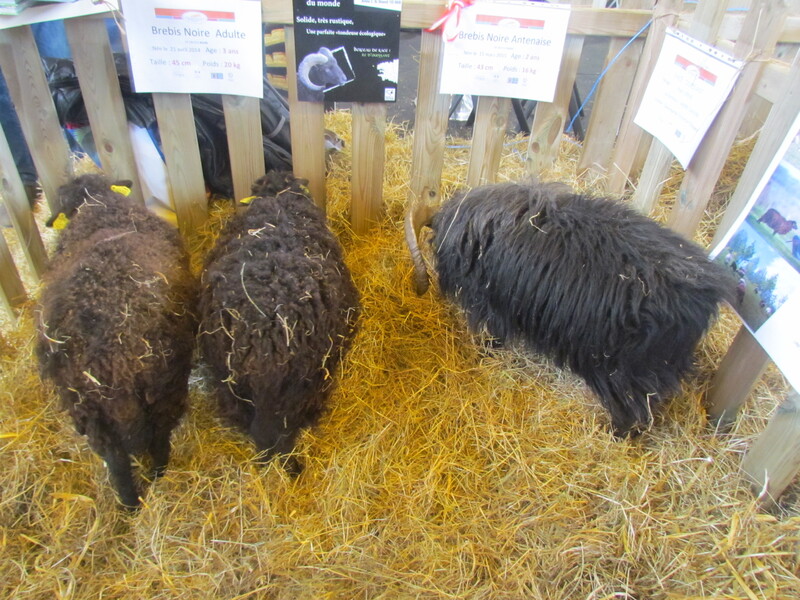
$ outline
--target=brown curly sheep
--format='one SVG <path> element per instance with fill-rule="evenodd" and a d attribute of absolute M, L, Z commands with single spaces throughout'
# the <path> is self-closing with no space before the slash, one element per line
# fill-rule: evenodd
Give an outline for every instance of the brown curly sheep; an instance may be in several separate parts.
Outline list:
<path fill-rule="evenodd" d="M 298 431 L 316 422 L 329 395 L 334 373 L 351 340 L 359 311 L 359 296 L 343 259 L 340 245 L 326 225 L 324 213 L 309 199 L 300 181 L 287 174 L 271 172 L 253 184 L 255 197 L 249 207 L 231 220 L 207 258 L 201 281 L 199 309 L 201 317 L 199 340 L 202 354 L 213 372 L 221 416 L 251 436 L 264 459 L 292 452 Z M 292 472 L 301 469 L 296 460 L 288 460 L 286 466 Z"/>
<path fill-rule="evenodd" d="M 112 484 L 125 508 L 139 506 L 139 489 L 133 478 L 130 455 L 150 454 L 154 476 L 162 475 L 169 461 L 171 433 L 186 409 L 187 388 L 196 328 L 195 308 L 196 284 L 189 271 L 188 260 L 177 231 L 139 204 L 110 189 L 108 180 L 100 175 L 81 176 L 59 190 L 60 205 L 70 220 L 63 232 L 44 278 L 38 317 L 37 353 L 42 376 L 53 382 L 79 433 L 87 436 L 91 448 L 107 463 Z"/>

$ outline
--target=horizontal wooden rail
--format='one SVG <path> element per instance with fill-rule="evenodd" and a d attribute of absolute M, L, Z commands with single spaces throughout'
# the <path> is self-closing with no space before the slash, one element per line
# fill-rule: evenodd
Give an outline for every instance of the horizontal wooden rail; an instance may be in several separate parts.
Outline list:
<path fill-rule="evenodd" d="M 650 18 L 650 11 L 642 10 L 612 9 L 581 7 L 573 7 L 567 33 L 574 34 L 595 36 L 632 37 Z M 446 0 L 404 0 L 400 27 L 408 29 L 426 29 L 445 12 Z M 293 19 L 292 0 L 262 0 L 262 18 L 264 22 L 276 24 L 291 24 Z M 724 16 L 720 29 L 720 36 L 724 39 L 737 39 L 744 23 L 745 14 L 740 12 L 731 12 Z M 800 43 L 800 16 L 792 16 L 787 20 L 779 36 L 779 43 Z M 680 16 L 679 27 L 684 28 L 691 18 L 691 12 Z"/>

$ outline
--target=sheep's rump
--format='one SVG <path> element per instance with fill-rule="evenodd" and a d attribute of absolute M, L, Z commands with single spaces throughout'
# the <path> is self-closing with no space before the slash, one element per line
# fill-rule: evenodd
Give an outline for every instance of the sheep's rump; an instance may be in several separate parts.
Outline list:
<path fill-rule="evenodd" d="M 41 374 L 53 380 L 80 434 L 97 435 L 97 423 L 106 424 L 117 434 L 129 454 L 142 454 L 150 444 L 154 424 L 171 430 L 186 409 L 187 384 L 194 340 L 194 283 L 189 273 L 187 256 L 171 242 L 153 235 L 141 235 L 135 229 L 98 229 L 81 242 L 74 239 L 67 248 L 53 257 L 47 273 L 41 299 L 39 336 L 37 345 Z M 81 229 L 78 218 L 72 234 L 78 234 Z"/>
<path fill-rule="evenodd" d="M 732 283 L 723 269 L 709 261 L 701 248 L 616 201 L 560 192 L 557 188 L 545 185 L 502 184 L 478 188 L 447 201 L 432 222 L 440 289 L 464 308 L 472 329 L 485 329 L 500 341 L 521 341 L 531 350 L 551 356 L 558 366 L 566 366 L 585 379 L 610 412 L 615 430 L 623 432 L 651 421 L 651 403 L 677 391 L 681 380 L 692 368 L 692 351 L 716 315 L 718 303 L 731 295 Z"/>
<path fill-rule="evenodd" d="M 204 357 L 215 375 L 221 415 L 229 422 L 248 432 L 254 417 L 254 401 L 293 429 L 310 425 L 318 418 L 338 363 L 351 340 L 359 309 L 359 299 L 337 241 L 326 226 L 324 213 L 303 195 L 288 192 L 276 197 L 257 197 L 247 210 L 233 218 L 208 256 L 201 284 L 200 307 L 201 321 L 199 341 Z"/>

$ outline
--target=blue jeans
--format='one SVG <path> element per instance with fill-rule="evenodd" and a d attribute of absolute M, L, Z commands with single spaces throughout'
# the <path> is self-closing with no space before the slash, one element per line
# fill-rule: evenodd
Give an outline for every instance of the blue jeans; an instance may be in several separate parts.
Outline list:
<path fill-rule="evenodd" d="M 11 100 L 5 79 L 0 72 L 0 123 L 7 139 L 10 148 L 19 174 L 24 184 L 35 184 L 37 179 L 37 173 L 13 104 Z"/>

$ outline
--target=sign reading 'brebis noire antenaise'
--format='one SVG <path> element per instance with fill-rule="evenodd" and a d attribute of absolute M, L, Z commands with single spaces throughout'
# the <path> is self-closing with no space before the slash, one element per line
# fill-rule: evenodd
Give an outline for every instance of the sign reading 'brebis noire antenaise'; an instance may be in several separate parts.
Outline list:
<path fill-rule="evenodd" d="M 392 102 L 396 100 L 399 68 L 399 40 L 402 0 L 294 0 L 294 21 L 298 98 L 302 101 L 320 102 L 324 101 L 359 102 Z"/>
<path fill-rule="evenodd" d="M 464 8 L 447 19 L 443 31 L 445 42 L 440 90 L 444 94 L 469 94 L 526 99 L 551 102 L 554 97 L 570 13 L 568 5 L 508 1 L 504 2 L 477 2 Z"/>
<path fill-rule="evenodd" d="M 241 95 L 261 98 L 263 94 L 263 76 L 261 14 L 261 3 L 248 0 L 229 0 L 223 3 L 213 0 L 125 0 L 123 5 L 134 86 L 137 92 L 206 93 Z"/>

